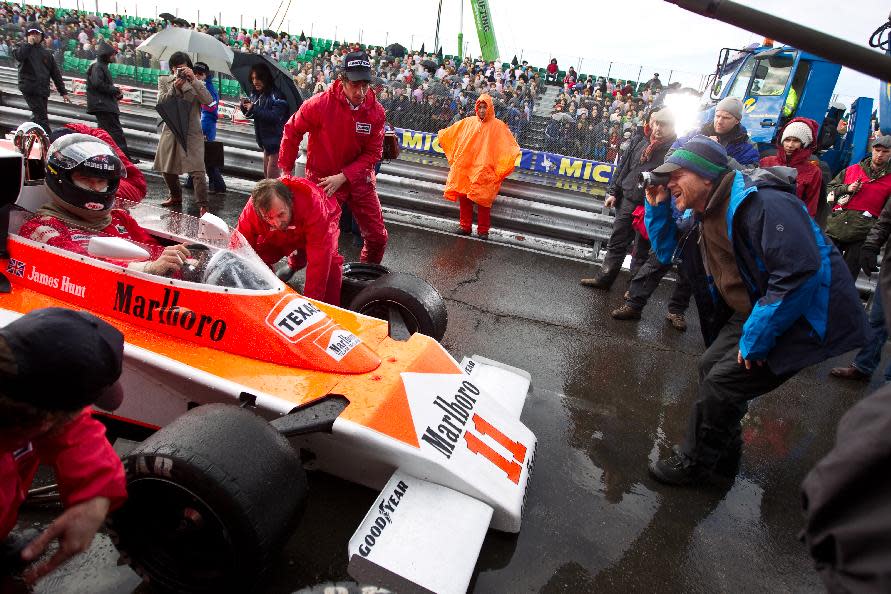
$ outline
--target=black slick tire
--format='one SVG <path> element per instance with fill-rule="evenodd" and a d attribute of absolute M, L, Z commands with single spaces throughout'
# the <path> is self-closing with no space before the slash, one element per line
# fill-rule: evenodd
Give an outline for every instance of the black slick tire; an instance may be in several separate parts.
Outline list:
<path fill-rule="evenodd" d="M 388 308 L 395 307 L 400 311 L 410 333 L 421 333 L 440 341 L 445 333 L 448 321 L 447 309 L 441 296 L 430 284 L 416 276 L 405 273 L 390 273 L 368 284 L 350 303 L 349 309 L 369 316 L 387 319 Z"/>

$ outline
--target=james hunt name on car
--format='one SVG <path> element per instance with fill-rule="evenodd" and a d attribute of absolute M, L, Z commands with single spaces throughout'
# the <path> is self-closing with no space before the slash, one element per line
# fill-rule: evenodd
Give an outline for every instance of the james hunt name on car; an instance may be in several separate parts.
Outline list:
<path fill-rule="evenodd" d="M 70 278 L 64 275 L 60 278 L 41 272 L 34 266 L 33 266 L 27 279 L 34 282 L 81 298 L 85 298 L 86 287 L 72 282 Z"/>
<path fill-rule="evenodd" d="M 169 288 L 164 288 L 163 299 L 152 299 L 136 293 L 133 285 L 118 281 L 112 310 L 121 313 L 163 326 L 177 327 L 193 333 L 196 337 L 201 338 L 205 336 L 216 342 L 222 340 L 226 331 L 226 322 L 221 319 L 216 319 L 209 315 L 194 311 L 179 305 L 180 297 L 180 291 Z"/>

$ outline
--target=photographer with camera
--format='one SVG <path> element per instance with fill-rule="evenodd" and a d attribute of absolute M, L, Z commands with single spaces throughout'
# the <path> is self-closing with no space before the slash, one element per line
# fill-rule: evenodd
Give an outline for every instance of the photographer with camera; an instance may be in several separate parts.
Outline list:
<path fill-rule="evenodd" d="M 188 125 L 186 132 L 186 147 L 182 147 L 166 123 L 163 125 L 153 166 L 154 170 L 162 173 L 170 194 L 168 199 L 161 205 L 167 207 L 179 207 L 182 203 L 182 190 L 178 176 L 188 172 L 193 179 L 195 200 L 199 208 L 199 216 L 204 214 L 207 210 L 208 185 L 205 173 L 204 154 L 204 136 L 200 120 L 201 105 L 210 105 L 214 100 L 203 81 L 198 80 L 193 72 L 191 59 L 183 52 L 174 52 L 169 59 L 170 75 L 159 77 L 158 104 L 175 97 L 189 104 Z"/>
<path fill-rule="evenodd" d="M 674 485 L 705 483 L 713 472 L 736 474 L 741 450 L 741 422 L 750 400 L 774 390 L 804 368 L 856 348 L 866 342 L 866 318 L 850 274 L 837 248 L 815 225 L 795 193 L 795 187 L 766 170 L 757 170 L 750 175 L 729 168 L 727 152 L 720 143 L 700 134 L 673 152 L 653 173 L 670 174 L 667 185 L 649 185 L 646 190 L 646 226 L 655 252 L 663 264 L 669 264 L 676 253 L 684 249 L 685 256 L 679 264 L 694 287 L 698 310 L 714 312 L 707 318 L 703 317 L 704 335 L 715 337 L 699 360 L 699 386 L 683 446 L 674 446 L 671 456 L 651 464 L 650 473 L 661 482 Z M 679 236 L 669 195 L 674 195 L 676 211 L 692 209 L 699 240 Z"/>
<path fill-rule="evenodd" d="M 608 291 L 620 272 L 622 263 L 633 241 L 635 245 L 631 266 L 632 279 L 648 257 L 650 245 L 647 239 L 635 231 L 633 223 L 636 211 L 639 218 L 643 213 L 644 190 L 639 182 L 640 174 L 654 169 L 663 163 L 667 152 L 675 140 L 674 117 L 668 109 L 652 112 L 642 134 L 636 139 L 613 174 L 604 204 L 608 208 L 616 207 L 616 213 L 610 238 L 600 271 L 590 278 L 581 279 L 581 285 Z"/>

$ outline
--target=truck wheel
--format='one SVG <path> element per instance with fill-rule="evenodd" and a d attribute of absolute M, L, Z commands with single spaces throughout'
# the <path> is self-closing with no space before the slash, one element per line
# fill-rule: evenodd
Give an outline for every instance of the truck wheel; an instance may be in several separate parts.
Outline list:
<path fill-rule="evenodd" d="M 127 478 L 128 502 L 110 518 L 109 529 L 123 559 L 150 583 L 161 590 L 182 593 L 251 591 L 292 532 L 302 511 L 306 493 L 306 477 L 296 451 L 269 424 L 251 412 L 231 405 L 211 404 L 193 409 L 145 440 L 123 459 Z"/>
<path fill-rule="evenodd" d="M 448 319 L 445 303 L 440 294 L 427 282 L 413 275 L 404 273 L 390 273 L 368 284 L 350 303 L 349 309 L 367 315 L 385 320 L 389 319 L 391 309 L 395 309 L 402 317 L 410 334 L 421 333 L 432 337 L 438 341 L 445 335 Z"/>
<path fill-rule="evenodd" d="M 385 275 L 389 274 L 390 270 L 386 267 L 379 264 L 356 262 L 346 262 L 342 268 L 342 276 L 341 303 L 348 304 L 370 283 Z"/>

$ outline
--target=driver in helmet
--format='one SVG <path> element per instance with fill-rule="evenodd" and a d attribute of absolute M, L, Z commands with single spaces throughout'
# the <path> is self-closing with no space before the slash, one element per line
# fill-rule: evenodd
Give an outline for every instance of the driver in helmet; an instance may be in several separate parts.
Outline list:
<path fill-rule="evenodd" d="M 120 237 L 140 244 L 150 252 L 151 260 L 142 262 L 109 261 L 132 269 L 163 276 L 169 276 L 180 271 L 190 254 L 184 245 L 162 246 L 142 228 L 125 210 L 113 208 L 120 179 L 126 176 L 123 164 L 110 146 L 88 135 L 75 133 L 62 136 L 50 146 L 47 159 L 45 181 L 51 200 L 38 210 L 35 217 L 23 224 L 19 232 L 22 237 L 88 256 L 87 246 L 91 237 L 98 235 Z"/>

